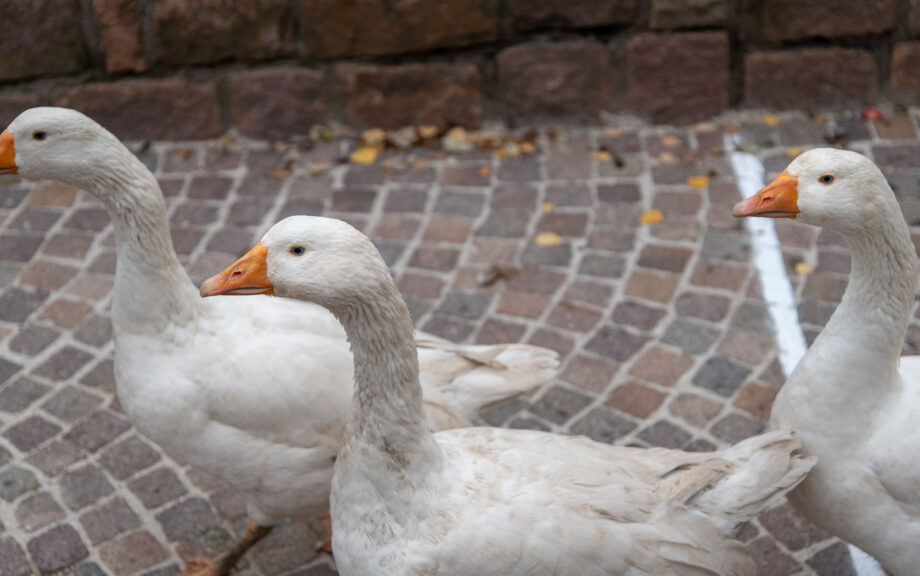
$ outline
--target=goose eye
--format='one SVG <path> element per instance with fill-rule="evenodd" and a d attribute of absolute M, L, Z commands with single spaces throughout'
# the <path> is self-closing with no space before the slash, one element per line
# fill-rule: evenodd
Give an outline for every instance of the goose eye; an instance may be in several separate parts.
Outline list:
<path fill-rule="evenodd" d="M 41 141 L 45 139 L 47 135 L 45 131 L 38 130 L 38 131 L 33 132 L 32 136 L 34 140 L 39 141 Z"/>
<path fill-rule="evenodd" d="M 306 251 L 305 247 L 300 245 L 294 245 L 289 248 L 289 251 L 292 255 L 299 256 L 303 255 Z"/>
<path fill-rule="evenodd" d="M 829 174 L 822 174 L 818 179 L 819 182 L 823 184 L 828 185 L 834 182 L 835 178 L 833 175 Z"/>

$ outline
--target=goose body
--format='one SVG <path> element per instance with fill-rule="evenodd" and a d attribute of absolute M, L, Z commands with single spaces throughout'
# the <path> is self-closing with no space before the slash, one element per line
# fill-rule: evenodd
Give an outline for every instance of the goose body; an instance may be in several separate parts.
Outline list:
<path fill-rule="evenodd" d="M 774 183 L 734 208 L 737 216 L 795 217 L 803 222 L 830 228 L 843 236 L 853 253 L 850 280 L 841 303 L 778 394 L 772 409 L 771 426 L 795 431 L 807 453 L 818 457 L 818 464 L 805 481 L 788 496 L 793 506 L 811 521 L 873 555 L 892 576 L 916 574 L 920 558 L 920 462 L 916 457 L 920 450 L 920 357 L 900 357 L 916 286 L 916 253 L 897 201 L 883 175 L 870 160 L 854 152 L 819 148 L 800 155 Z"/>
<path fill-rule="evenodd" d="M 583 438 L 531 431 L 472 428 L 432 433 L 425 424 L 411 318 L 379 254 L 368 239 L 343 221 L 301 215 L 277 223 L 250 253 L 202 285 L 202 295 L 263 290 L 324 305 L 342 322 L 353 348 L 355 367 L 355 393 L 345 444 L 337 459 L 331 499 L 334 551 L 339 572 L 345 576 L 552 575 L 750 575 L 756 570 L 744 547 L 732 538 L 733 530 L 797 484 L 814 462 L 798 453 L 798 441 L 787 433 L 777 432 L 752 438 L 722 452 L 701 454 L 661 449 L 644 450 L 611 446 Z"/>
<path fill-rule="evenodd" d="M 326 511 L 335 457 L 343 442 L 352 391 L 353 361 L 342 327 L 330 313 L 317 305 L 258 296 L 251 298 L 202 299 L 172 249 L 163 197 L 154 176 L 109 132 L 79 112 L 57 108 L 36 108 L 22 113 L 3 135 L 0 169 L 34 179 L 54 179 L 88 190 L 102 201 L 114 223 L 117 261 L 112 307 L 117 391 L 122 408 L 139 430 L 176 458 L 220 477 L 246 496 L 249 516 L 258 524 L 267 527 L 287 517 L 304 518 Z M 516 395 L 544 382 L 554 374 L 557 363 L 555 352 L 527 345 L 460 346 L 426 336 L 417 350 L 422 369 L 427 426 L 438 429 L 469 425 L 482 405 Z"/>

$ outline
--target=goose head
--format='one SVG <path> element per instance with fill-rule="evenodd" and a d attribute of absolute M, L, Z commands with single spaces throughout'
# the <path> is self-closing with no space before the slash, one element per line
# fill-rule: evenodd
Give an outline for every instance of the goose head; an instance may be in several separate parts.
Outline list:
<path fill-rule="evenodd" d="M 113 168 L 113 160 L 121 160 L 123 148 L 117 138 L 93 120 L 81 113 L 70 109 L 50 107 L 39 107 L 23 111 L 0 135 L 0 174 L 18 174 L 29 179 L 51 179 L 84 188 L 92 187 L 94 176 Z"/>
<path fill-rule="evenodd" d="M 276 223 L 255 247 L 228 268 L 205 281 L 200 288 L 201 296 L 267 294 L 312 301 L 331 309 L 336 309 L 373 296 L 377 288 L 391 282 L 388 269 L 376 248 L 366 236 L 345 222 L 330 218 L 307 216 L 293 216 Z"/>
<path fill-rule="evenodd" d="M 753 196 L 738 203 L 732 211 L 735 217 L 755 216 L 777 218 L 794 218 L 805 223 L 829 228 L 844 234 L 868 230 L 877 224 L 884 224 L 894 211 L 900 214 L 896 200 L 882 173 L 869 158 L 855 152 L 829 148 L 820 148 L 807 151 L 796 157 L 776 179 Z"/>

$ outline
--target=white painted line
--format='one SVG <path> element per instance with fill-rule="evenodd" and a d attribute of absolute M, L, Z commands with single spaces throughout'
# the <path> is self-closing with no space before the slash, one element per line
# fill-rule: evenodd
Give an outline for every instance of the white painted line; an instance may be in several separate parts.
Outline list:
<path fill-rule="evenodd" d="M 781 248 L 772 219 L 766 218 L 746 218 L 745 223 L 752 239 L 754 261 L 762 287 L 763 295 L 776 329 L 779 358 L 784 375 L 788 377 L 808 348 L 799 323 L 793 290 L 785 270 Z M 764 186 L 765 168 L 755 155 L 739 151 L 736 146 L 740 141 L 739 136 L 725 135 L 724 147 L 729 155 L 741 197 L 746 198 L 754 194 Z M 848 545 L 857 576 L 885 576 L 885 572 L 875 559 L 853 545 Z"/>

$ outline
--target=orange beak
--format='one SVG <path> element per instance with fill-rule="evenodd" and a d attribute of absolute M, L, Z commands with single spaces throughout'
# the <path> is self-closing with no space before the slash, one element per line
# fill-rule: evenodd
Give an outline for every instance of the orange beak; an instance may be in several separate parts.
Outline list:
<path fill-rule="evenodd" d="M 200 288 L 201 297 L 220 295 L 239 295 L 272 294 L 275 289 L 268 279 L 266 267 L 267 249 L 263 244 L 259 243 L 228 268 L 203 282 Z"/>
<path fill-rule="evenodd" d="M 795 218 L 799 212 L 797 201 L 797 177 L 790 175 L 787 171 L 783 171 L 776 179 L 753 196 L 742 201 L 734 206 L 732 213 L 734 217 L 744 217 L 755 216 L 775 218 Z"/>
<path fill-rule="evenodd" d="M 15 163 L 15 155 L 14 138 L 13 134 L 7 131 L 3 131 L 0 135 L 0 175 L 9 174 L 18 174 L 18 169 Z"/>

